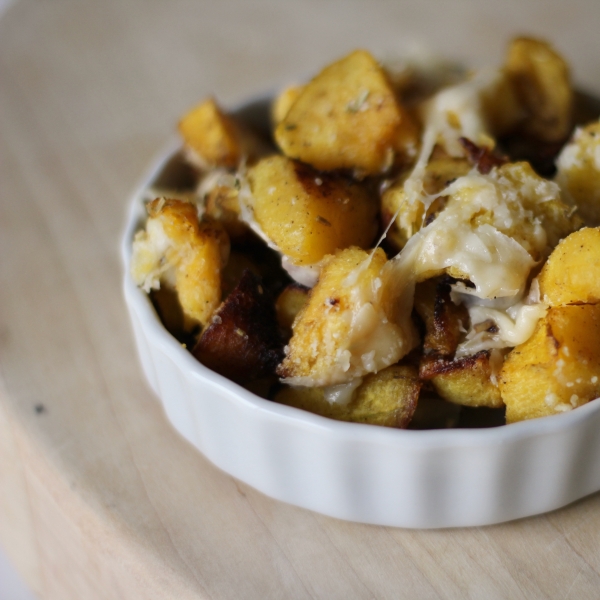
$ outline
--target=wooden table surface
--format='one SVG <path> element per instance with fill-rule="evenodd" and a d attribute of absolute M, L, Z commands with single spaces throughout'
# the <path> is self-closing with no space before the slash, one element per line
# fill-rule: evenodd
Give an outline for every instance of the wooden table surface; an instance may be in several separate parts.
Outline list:
<path fill-rule="evenodd" d="M 509 36 L 524 32 L 549 37 L 571 62 L 576 82 L 600 93 L 598 34 L 600 7 L 598 0 L 421 2 L 316 0 L 292 2 L 100 0 L 17 0 L 0 22 L 0 543 L 34 593 L 50 599 L 270 598 L 598 598 L 600 594 L 600 493 L 551 514 L 497 526 L 459 530 L 411 531 L 341 522 L 273 501 L 217 470 L 173 431 L 140 372 L 121 292 L 118 246 L 128 196 L 186 108 L 213 92 L 226 106 L 309 73 L 356 46 L 365 46 L 381 57 L 395 55 L 419 44 L 478 65 L 500 63 Z"/>

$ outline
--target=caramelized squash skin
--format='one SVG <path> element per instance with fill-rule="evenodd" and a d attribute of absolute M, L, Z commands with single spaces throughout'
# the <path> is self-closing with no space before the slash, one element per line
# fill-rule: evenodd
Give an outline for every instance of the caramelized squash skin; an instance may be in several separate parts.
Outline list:
<path fill-rule="evenodd" d="M 201 335 L 193 351 L 194 356 L 203 364 L 220 374 L 239 383 L 245 383 L 274 374 L 276 367 L 283 357 L 283 342 L 277 326 L 273 301 L 263 286 L 261 279 L 249 270 L 245 270 L 240 281 L 215 313 L 211 322 Z"/>
<path fill-rule="evenodd" d="M 493 380 L 493 372 L 489 352 L 481 351 L 474 355 L 455 359 L 456 350 L 462 335 L 469 323 L 469 315 L 464 305 L 457 305 L 450 299 L 450 280 L 446 278 L 428 280 L 416 287 L 415 308 L 423 322 L 425 329 L 422 355 L 419 367 L 419 375 L 422 380 L 431 382 L 436 392 L 447 401 L 464 406 L 498 408 L 503 406 L 499 389 Z"/>

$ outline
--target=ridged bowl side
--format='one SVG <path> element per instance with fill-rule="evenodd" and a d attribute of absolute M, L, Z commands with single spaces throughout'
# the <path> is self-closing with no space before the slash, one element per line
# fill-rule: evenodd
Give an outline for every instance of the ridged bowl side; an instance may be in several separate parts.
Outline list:
<path fill-rule="evenodd" d="M 177 431 L 223 471 L 276 499 L 334 517 L 359 522 L 411 528 L 432 528 L 486 525 L 542 513 L 561 507 L 600 489 L 600 401 L 594 401 L 572 412 L 492 429 L 409 431 L 333 421 L 258 397 L 201 365 L 163 328 L 147 296 L 135 286 L 129 274 L 132 238 L 143 217 L 143 192 L 162 175 L 166 165 L 172 164 L 176 149 L 172 144 L 151 170 L 132 200 L 122 247 L 124 266 L 124 292 L 144 373 Z"/>

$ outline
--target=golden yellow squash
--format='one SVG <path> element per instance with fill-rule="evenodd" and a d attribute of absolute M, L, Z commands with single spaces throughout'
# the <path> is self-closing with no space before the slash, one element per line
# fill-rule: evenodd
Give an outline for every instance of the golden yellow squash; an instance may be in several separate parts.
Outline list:
<path fill-rule="evenodd" d="M 232 168 L 236 166 L 242 155 L 242 150 L 239 131 L 234 122 L 219 107 L 213 99 L 209 98 L 188 112 L 179 123 L 179 130 L 187 148 L 192 150 L 200 160 L 211 166 L 220 166 Z"/>
<path fill-rule="evenodd" d="M 568 304 L 594 304 L 600 302 L 600 228 L 584 228 L 570 235 L 560 242 L 550 255 L 538 278 L 541 298 L 545 302 L 551 306 L 558 306 Z"/>
<path fill-rule="evenodd" d="M 301 160 L 321 170 L 352 169 L 364 175 L 381 173 L 391 166 L 396 152 L 412 155 L 416 149 L 417 142 L 415 125 L 399 102 L 382 68 L 369 53 L 363 50 L 357 50 L 327 67 L 303 88 L 275 130 L 275 138 L 283 152 L 289 157 Z"/>
<path fill-rule="evenodd" d="M 288 380 L 291 385 L 324 386 L 346 383 L 372 372 L 376 372 L 396 363 L 414 347 L 416 341 L 411 322 L 395 323 L 393 312 L 395 298 L 387 298 L 390 293 L 385 277 L 386 256 L 382 249 L 378 249 L 371 255 L 357 248 L 350 248 L 338 252 L 325 260 L 318 283 L 311 291 L 307 303 L 300 311 L 293 324 L 293 335 L 288 345 L 285 358 L 278 369 L 278 374 Z"/>
<path fill-rule="evenodd" d="M 195 205 L 183 201 L 160 198 L 147 204 L 148 218 L 145 230 L 139 231 L 134 238 L 131 269 L 134 280 L 147 291 L 165 286 L 175 291 L 183 312 L 186 330 L 198 325 L 205 326 L 221 301 L 221 270 L 227 262 L 229 251 L 229 239 L 221 225 L 215 222 L 199 222 Z"/>
<path fill-rule="evenodd" d="M 600 303 L 562 306 L 550 308 L 545 318 L 540 320 L 532 337 L 526 342 L 513 349 L 507 356 L 500 374 L 500 392 L 506 407 L 506 423 L 550 415 L 570 410 L 600 396 Z"/>
<path fill-rule="evenodd" d="M 373 242 L 377 228 L 377 202 L 362 185 L 340 176 L 318 172 L 307 165 L 279 156 L 272 156 L 260 161 L 247 172 L 252 193 L 252 207 L 255 219 L 263 231 L 295 265 L 310 265 L 318 262 L 326 255 L 353 245 L 366 248 Z"/>

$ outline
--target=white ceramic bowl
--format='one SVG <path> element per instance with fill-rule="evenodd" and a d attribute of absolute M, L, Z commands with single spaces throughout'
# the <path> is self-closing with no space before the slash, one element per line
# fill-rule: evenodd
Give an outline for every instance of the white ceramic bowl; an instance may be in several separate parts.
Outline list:
<path fill-rule="evenodd" d="M 144 221 L 143 191 L 177 167 L 177 147 L 173 144 L 152 168 L 132 200 L 122 246 L 124 266 L 124 291 L 144 372 L 174 427 L 219 468 L 273 498 L 341 519 L 390 526 L 421 528 L 473 526 L 497 523 L 550 511 L 600 490 L 600 401 L 594 401 L 569 413 L 489 429 L 397 430 L 361 424 L 338 422 L 260 398 L 202 365 L 164 329 L 147 295 L 136 287 L 129 274 L 132 236 Z M 244 108 L 250 121 L 261 116 L 253 104 Z"/>

